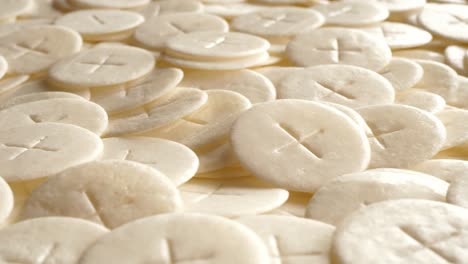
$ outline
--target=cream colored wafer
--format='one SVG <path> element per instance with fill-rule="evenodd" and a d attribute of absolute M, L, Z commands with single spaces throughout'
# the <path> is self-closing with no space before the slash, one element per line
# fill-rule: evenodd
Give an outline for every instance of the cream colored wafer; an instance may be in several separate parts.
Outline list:
<path fill-rule="evenodd" d="M 194 112 L 204 105 L 208 101 L 208 96 L 206 92 L 197 89 L 189 88 L 178 88 L 173 91 L 163 96 L 151 103 L 138 108 L 128 113 L 125 112 L 119 115 L 110 118 L 108 128 L 106 132 L 106 136 L 116 136 L 130 134 L 142 133 L 147 132 L 171 123 Z"/>
<path fill-rule="evenodd" d="M 173 14 L 167 14 L 154 17 L 150 19 L 137 29 L 134 35 L 135 40 L 140 44 L 148 48 L 163 51 L 168 40 L 173 37 L 182 34 L 186 34 L 192 32 L 204 31 L 227 32 L 229 28 L 229 26 L 225 20 L 214 15 L 193 13 L 177 13 Z"/>
<path fill-rule="evenodd" d="M 464 248 L 467 235 L 468 210 L 455 206 L 440 202 L 409 199 L 402 199 L 373 204 L 366 208 L 360 210 L 349 217 L 336 229 L 332 249 L 332 258 L 335 263 L 379 263 L 389 260 L 400 263 L 463 263 L 468 254 Z"/>
<path fill-rule="evenodd" d="M 116 10 L 82 10 L 69 13 L 59 18 L 55 22 L 55 24 L 67 27 L 76 30 L 86 41 L 103 41 L 109 39 L 116 40 L 115 35 L 118 34 L 125 38 L 129 37 L 133 32 L 134 29 L 144 22 L 144 17 L 135 12 Z"/>
<path fill-rule="evenodd" d="M 95 102 L 101 106 L 110 114 L 115 114 L 135 109 L 151 102 L 159 98 L 172 90 L 179 84 L 183 77 L 183 73 L 180 69 L 172 68 L 160 68 L 155 70 L 148 75 L 139 80 L 134 83 L 125 85 L 121 85 L 117 87 L 111 87 L 107 89 L 102 89 L 98 88 L 92 89 L 91 101 Z"/>
<path fill-rule="evenodd" d="M 251 70 L 243 69 L 243 70 L 223 72 L 219 74 L 214 74 L 209 71 L 185 71 L 183 79 L 179 86 L 196 88 L 204 90 L 210 90 L 214 89 L 229 90 L 244 95 L 252 104 L 274 100 L 276 97 L 276 91 L 274 85 L 265 77 L 263 75 Z"/>
<path fill-rule="evenodd" d="M 16 31 L 4 36 L 0 37 L 0 52 L 8 62 L 9 67 L 7 71 L 11 74 L 36 74 L 45 72 L 57 61 L 80 51 L 82 44 L 82 40 L 79 34 L 73 30 L 65 27 L 48 25 L 37 26 L 25 28 L 19 31 Z"/>
<path fill-rule="evenodd" d="M 439 95 L 432 93 L 419 89 L 410 89 L 405 91 L 404 91 L 397 96 L 396 103 L 411 106 L 427 111 L 431 113 L 436 113 L 442 111 L 446 107 L 446 103 L 444 99 Z"/>
<path fill-rule="evenodd" d="M 3 178 L 0 177 L 0 226 L 2 225 L 9 216 L 13 209 L 14 204 L 14 200 L 13 193 L 10 187 Z"/>
<path fill-rule="evenodd" d="M 378 71 L 384 68 L 391 61 L 391 51 L 383 39 L 375 38 L 359 30 L 342 28 L 321 28 L 310 32 L 299 35 L 288 44 L 286 52 L 289 59 L 295 64 L 301 66 L 311 66 L 323 64 L 345 64 L 363 67 L 371 70 Z"/>
<path fill-rule="evenodd" d="M 103 237 L 87 250 L 78 263 L 83 264 L 96 264 L 109 261 L 116 264 L 131 263 L 147 263 L 151 262 L 162 263 L 214 263 L 233 264 L 242 263 L 247 264 L 268 263 L 267 249 L 253 231 L 242 225 L 224 218 L 212 216 L 191 214 L 166 214 L 163 215 L 145 218 L 128 224 Z"/>
<path fill-rule="evenodd" d="M 197 170 L 199 163 L 198 159 L 195 153 L 188 148 L 178 143 L 163 139 L 144 137 L 123 137 L 119 138 L 107 138 L 103 139 L 104 149 L 100 159 L 105 160 L 113 159 L 135 161 L 152 167 L 164 174 L 176 185 L 181 185 L 193 177 Z"/>
<path fill-rule="evenodd" d="M 55 262 L 62 263 L 77 263 L 84 251 L 100 237 L 108 232 L 107 229 L 94 223 L 78 219 L 59 217 L 51 217 L 47 218 L 42 218 L 25 221 L 7 227 L 0 230 L 0 258 L 3 263 L 51 263 Z"/>
<path fill-rule="evenodd" d="M 96 161 L 67 169 L 53 176 L 34 190 L 25 204 L 21 218 L 25 219 L 49 216 L 65 216 L 85 219 L 105 226 L 109 228 L 113 228 L 137 219 L 152 215 L 176 211 L 181 209 L 182 204 L 178 191 L 164 174 L 148 166 L 134 162 L 126 161 L 110 160 L 108 161 Z"/>
<path fill-rule="evenodd" d="M 137 80 L 149 73 L 153 70 L 155 61 L 154 56 L 148 51 L 138 48 L 122 45 L 99 45 L 88 50 L 83 51 L 74 56 L 61 60 L 52 67 L 49 72 L 49 81 L 58 86 L 65 89 L 78 89 L 118 85 Z"/>
<path fill-rule="evenodd" d="M 213 179 L 194 179 L 179 187 L 184 204 L 184 210 L 188 212 L 219 215 L 231 218 L 268 212 L 281 206 L 288 199 L 288 191 L 281 189 L 272 187 L 256 180 L 251 178 L 244 178 L 242 179 L 229 179 L 225 180 Z"/>
<path fill-rule="evenodd" d="M 263 241 L 267 247 L 270 254 L 270 263 L 285 262 L 283 263 L 297 264 L 310 262 L 320 264 L 330 263 L 330 258 L 329 256 L 334 227 L 317 221 L 287 216 L 261 215 L 257 216 L 249 216 L 240 218 L 237 221 L 253 230 Z"/>
<path fill-rule="evenodd" d="M 83 128 L 68 124 L 48 123 L 30 125 L 14 128 L 0 132 L 0 174 L 6 181 L 10 182 L 34 179 L 52 175 L 70 167 L 91 161 L 97 158 L 101 154 L 103 148 L 101 139 L 95 134 Z"/>
<path fill-rule="evenodd" d="M 100 136 L 107 128 L 108 122 L 107 114 L 103 108 L 96 104 L 82 99 L 68 98 L 55 98 L 51 99 L 43 100 L 20 104 L 0 111 L 0 125 L 2 132 L 14 128 L 33 124 L 46 123 L 52 122 L 57 123 L 72 124 L 86 129 Z"/>
<path fill-rule="evenodd" d="M 288 99 L 259 104 L 242 114 L 236 122 L 232 130 L 231 137 L 232 146 L 242 165 L 254 175 L 283 188 L 294 191 L 313 192 L 326 182 L 339 175 L 363 170 L 368 166 L 370 155 L 369 145 L 364 133 L 354 121 L 339 111 L 327 105 L 308 101 Z"/>
<path fill-rule="evenodd" d="M 394 102 L 395 92 L 390 82 L 380 75 L 374 72 L 360 67 L 345 65 L 334 65 L 330 64 L 306 68 L 305 70 L 292 73 L 277 85 L 278 98 L 283 99 L 302 99 L 321 102 L 328 102 L 340 104 L 353 108 L 371 105 L 386 104 Z"/>
<path fill-rule="evenodd" d="M 447 191 L 449 185 L 444 181 L 438 178 L 425 174 L 402 170 L 382 171 L 378 170 L 370 170 L 358 173 L 343 175 L 326 184 L 315 193 L 307 206 L 306 217 L 334 225 L 338 225 L 347 216 L 357 210 L 381 201 L 407 198 L 432 200 L 444 202 Z"/>
<path fill-rule="evenodd" d="M 404 168 L 432 158 L 442 147 L 446 138 L 446 132 L 443 123 L 434 116 L 427 112 L 413 107 L 394 104 L 395 105 L 389 105 L 371 106 L 358 109 L 370 129 L 366 131 L 372 152 L 369 168 L 383 167 Z"/>

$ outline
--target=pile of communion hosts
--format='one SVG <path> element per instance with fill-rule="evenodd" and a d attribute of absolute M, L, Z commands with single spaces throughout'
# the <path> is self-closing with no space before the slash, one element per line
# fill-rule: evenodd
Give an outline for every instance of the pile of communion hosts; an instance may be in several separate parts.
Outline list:
<path fill-rule="evenodd" d="M 429 264 L 468 263 L 468 3 L 464 0 L 339 0 L 0 0 L 0 264 L 374 264 Z"/>

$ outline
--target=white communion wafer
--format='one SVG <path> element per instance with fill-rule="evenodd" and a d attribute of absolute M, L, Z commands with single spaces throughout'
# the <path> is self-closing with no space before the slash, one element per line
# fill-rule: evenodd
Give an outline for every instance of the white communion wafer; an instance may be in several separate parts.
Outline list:
<path fill-rule="evenodd" d="M 260 239 L 248 228 L 234 221 L 219 217 L 193 214 L 167 214 L 158 216 L 150 217 L 133 222 L 119 228 L 100 239 L 86 251 L 78 263 L 83 264 L 96 264 L 106 262 L 118 264 L 131 263 L 202 263 L 213 264 L 217 263 L 230 264 L 249 264 L 268 263 L 268 252 Z"/>
<path fill-rule="evenodd" d="M 442 111 L 446 107 L 446 103 L 443 97 L 434 93 L 428 92 L 424 90 L 420 89 L 411 89 L 403 91 L 399 94 L 396 99 L 396 103 L 411 106 L 427 111 L 431 113 L 436 113 Z"/>
<path fill-rule="evenodd" d="M 161 127 L 149 133 L 150 135 L 175 141 L 183 144 L 195 150 L 222 141 L 228 137 L 232 126 L 240 114 L 251 107 L 249 100 L 240 94 L 235 92 L 223 90 L 207 90 L 208 101 L 197 111 L 163 127 Z"/>
<path fill-rule="evenodd" d="M 176 66 L 190 69 L 219 71 L 240 70 L 246 68 L 258 66 L 265 66 L 261 63 L 266 63 L 266 65 L 270 64 L 266 62 L 270 59 L 275 59 L 275 57 L 271 56 L 266 51 L 260 53 L 256 55 L 245 57 L 238 59 L 234 59 L 218 61 L 203 61 L 199 60 L 183 59 L 167 55 L 163 56 L 163 59 L 171 64 Z"/>
<path fill-rule="evenodd" d="M 268 248 L 270 255 L 270 263 L 286 263 L 293 264 L 310 263 L 325 264 L 330 263 L 330 259 L 329 255 L 331 247 L 332 236 L 335 229 L 333 226 L 321 222 L 289 216 L 263 215 L 249 216 L 237 219 L 237 221 L 253 230 L 261 238 Z"/>
<path fill-rule="evenodd" d="M 197 172 L 197 177 L 204 178 L 214 178 L 212 177 L 204 176 L 199 174 L 205 174 L 218 171 L 218 170 L 240 168 L 239 162 L 228 141 L 223 140 L 222 142 L 217 144 L 215 143 L 207 147 L 195 151 L 200 161 L 200 165 Z M 225 178 L 229 178 L 227 174 Z"/>
<path fill-rule="evenodd" d="M 239 165 L 237 166 L 229 167 L 225 167 L 221 169 L 204 173 L 199 173 L 194 176 L 197 178 L 220 179 L 238 178 L 252 176 L 249 172 L 244 169 Z"/>
<path fill-rule="evenodd" d="M 177 54 L 178 57 L 185 56 L 185 58 L 200 58 L 223 59 L 233 59 L 256 55 L 267 50 L 270 46 L 269 42 L 259 37 L 242 33 L 230 32 L 191 32 L 191 33 L 179 35 L 166 41 L 166 53 L 171 54 L 169 55 Z"/>
<path fill-rule="evenodd" d="M 468 175 L 468 161 L 452 159 L 435 159 L 431 160 L 428 160 L 411 167 L 412 170 L 418 171 L 432 175 L 450 183 L 455 179 L 463 176 Z"/>
<path fill-rule="evenodd" d="M 443 123 L 434 116 L 427 112 L 408 106 L 393 104 L 395 105 L 385 105 L 364 107 L 357 110 L 366 121 L 369 128 L 366 132 L 368 137 L 372 152 L 369 168 L 386 167 L 396 167 L 404 168 L 432 158 L 442 147 L 446 138 L 446 132 Z"/>
<path fill-rule="evenodd" d="M 144 17 L 138 13 L 134 12 L 119 10 L 99 10 L 81 10 L 72 12 L 58 18 L 55 22 L 55 24 L 64 26 L 75 30 L 82 35 L 85 40 L 92 41 L 101 41 L 113 36 L 113 34 L 121 34 L 125 37 L 129 37 L 133 32 L 134 29 L 144 22 Z"/>
<path fill-rule="evenodd" d="M 450 187 L 447 194 L 447 202 L 456 205 L 466 208 L 468 208 L 468 192 L 466 191 L 468 188 L 468 176 L 466 175 L 461 175 L 455 178 L 454 178 L 450 185 Z"/>
<path fill-rule="evenodd" d="M 0 126 L 2 131 L 17 127 L 33 124 L 48 122 L 71 124 L 85 128 L 98 135 L 101 135 L 107 127 L 108 123 L 108 119 L 107 114 L 103 108 L 96 104 L 82 99 L 68 98 L 55 98 L 53 99 L 43 100 L 20 104 L 0 111 Z"/>
<path fill-rule="evenodd" d="M 72 93 L 66 92 L 52 91 L 48 92 L 47 91 L 43 92 L 39 92 L 21 95 L 13 97 L 7 100 L 2 104 L 0 105 L 0 109 L 4 109 L 18 105 L 33 102 L 51 99 L 64 98 L 75 99 L 79 99 L 77 100 L 84 99 L 80 96 Z"/>
<path fill-rule="evenodd" d="M 338 226 L 334 236 L 332 250 L 333 262 L 346 264 L 351 263 L 383 263 L 389 260 L 396 263 L 410 263 L 414 264 L 431 263 L 462 263 L 468 258 L 468 254 L 465 248 L 468 237 L 468 228 L 467 224 L 468 218 L 468 210 L 463 208 L 440 202 L 408 199 L 403 199 L 377 203 L 360 210 L 344 220 L 342 224 Z"/>
<path fill-rule="evenodd" d="M 383 37 L 388 45 L 392 50 L 401 49 L 406 49 L 418 47 L 430 43 L 432 39 L 432 35 L 428 32 L 417 27 L 402 23 L 390 22 L 384 22 L 379 25 L 372 28 L 366 31 L 378 37 Z"/>
<path fill-rule="evenodd" d="M 285 67 L 275 66 L 272 66 L 268 67 L 264 67 L 256 69 L 255 71 L 258 72 L 266 77 L 272 82 L 275 87 L 277 87 L 280 83 L 282 81 L 290 75 L 290 74 L 304 70 L 303 69 L 303 67 Z"/>
<path fill-rule="evenodd" d="M 246 2 L 241 2 L 237 3 L 233 3 L 228 5 L 220 4 L 212 4 L 204 6 L 204 11 L 207 13 L 223 17 L 227 19 L 232 19 L 238 16 L 265 9 L 269 8 L 268 6 L 260 5 L 254 3 Z"/>
<path fill-rule="evenodd" d="M 401 13 L 405 14 L 410 13 L 421 10 L 424 6 L 426 4 L 426 0 L 379 0 L 375 1 L 378 2 L 385 6 L 392 14 L 396 13 L 397 14 L 401 14 Z"/>
<path fill-rule="evenodd" d="M 7 19 L 13 18 L 14 19 L 15 17 L 27 12 L 28 10 L 32 8 L 33 4 L 34 4 L 32 0 L 0 0 L 0 21 Z"/>
<path fill-rule="evenodd" d="M 71 55 L 80 51 L 82 44 L 82 40 L 79 34 L 73 30 L 65 27 L 48 25 L 29 27 L 9 34 L 4 36 L 0 37 L 0 52 L 8 62 L 8 72 L 12 74 L 33 74 L 46 72 L 48 68 L 58 60 Z"/>
<path fill-rule="evenodd" d="M 347 65 L 323 65 L 307 68 L 301 71 L 293 72 L 276 86 L 279 99 L 302 99 L 323 102 L 330 102 L 344 105 L 353 108 L 376 104 L 383 104 L 394 103 L 395 92 L 390 82 L 380 75 L 372 71 L 359 67 Z"/>
<path fill-rule="evenodd" d="M 122 45 L 99 45 L 88 50 L 83 51 L 74 56 L 61 60 L 52 67 L 49 72 L 50 81 L 63 88 L 70 89 L 77 89 L 117 85 L 136 80 L 151 72 L 154 67 L 155 60 L 153 55 L 149 52 L 145 50 L 133 47 Z"/>
<path fill-rule="evenodd" d="M 307 192 L 313 192 L 326 182 L 335 177 L 347 173 L 360 171 L 368 167 L 370 156 L 370 150 L 368 142 L 364 133 L 355 122 L 338 110 L 323 104 L 301 100 L 294 100 L 290 99 L 258 104 L 241 115 L 234 125 L 231 135 L 232 146 L 242 165 L 254 175 L 289 190 Z"/>
<path fill-rule="evenodd" d="M 373 37 L 359 30 L 342 28 L 321 28 L 310 32 L 301 34 L 294 38 L 288 45 L 286 51 L 289 59 L 295 64 L 302 66 L 311 66 L 323 64 L 348 64 L 367 68 L 371 70 L 378 71 L 384 68 L 391 61 L 391 51 L 385 41 L 381 39 Z"/>
<path fill-rule="evenodd" d="M 28 94 L 44 92 L 57 91 L 61 91 L 48 84 L 47 78 L 40 78 L 38 79 L 32 79 L 27 82 L 21 81 L 21 83 L 16 87 L 11 88 L 11 93 L 8 93 L 8 98 L 11 99 L 20 96 Z M 78 90 L 68 91 L 88 100 L 90 97 L 90 89 L 82 89 Z M 17 77 L 11 77 L 10 79 L 15 78 L 19 78 Z M 1 91 L 1 84 L 0 89 Z M 25 79 L 28 80 L 28 78 Z M 20 75 L 23 76 L 25 75 Z"/>
<path fill-rule="evenodd" d="M 167 40 L 178 35 L 201 31 L 209 31 L 228 32 L 229 26 L 226 21 L 219 17 L 207 14 L 189 13 L 176 13 L 174 14 L 166 14 L 154 17 L 148 20 L 135 31 L 134 38 L 140 44 L 148 48 L 158 50 L 164 50 Z"/>
<path fill-rule="evenodd" d="M 146 5 L 151 1 L 149 0 L 67 0 L 73 5 L 82 8 L 92 8 L 115 9 L 128 9 L 144 7 Z"/>
<path fill-rule="evenodd" d="M 1 80 L 6 73 L 8 69 L 8 63 L 4 57 L 0 55 L 0 78 Z"/>
<path fill-rule="evenodd" d="M 444 5 L 444 8 L 438 8 L 437 5 L 424 8 L 424 9 L 418 17 L 418 23 L 423 27 L 432 33 L 441 37 L 460 42 L 468 43 L 468 23 L 466 22 L 468 18 L 468 6 L 464 5 Z"/>
<path fill-rule="evenodd" d="M 338 225 L 344 218 L 353 212 L 374 203 L 389 200 L 409 198 L 414 199 L 424 199 L 444 202 L 448 187 L 447 182 L 433 176 L 404 170 L 381 171 L 377 169 L 351 174 L 343 175 L 326 184 L 315 193 L 307 206 L 306 217 L 334 225 Z"/>
<path fill-rule="evenodd" d="M 446 149 L 460 145 L 468 142 L 468 111 L 460 109 L 447 109 L 437 113 L 436 116 L 439 120 L 441 120 L 444 125 L 446 129 L 447 134 L 445 142 L 443 148 Z"/>
<path fill-rule="evenodd" d="M 113 159 L 135 161 L 152 167 L 158 170 L 165 175 L 176 185 L 180 185 L 193 177 L 197 170 L 199 162 L 195 153 L 186 146 L 167 140 L 155 138 L 143 137 L 123 137 L 121 138 L 107 138 L 103 139 L 104 149 L 100 159 L 104 160 Z"/>
<path fill-rule="evenodd" d="M 368 1 L 338 1 L 325 4 L 314 6 L 313 9 L 316 10 L 324 15 L 326 20 L 326 24 L 330 25 L 349 26 L 349 27 L 356 26 L 362 26 L 375 24 L 384 21 L 389 15 L 388 10 L 382 5 L 380 3 Z"/>
<path fill-rule="evenodd" d="M 18 20 L 14 23 L 12 23 L 0 24 L 0 36 L 4 36 L 16 31 L 32 26 L 44 25 L 48 25 L 52 24 L 53 20 L 51 19 L 43 18 L 40 18 L 36 19 L 26 19 Z"/>
<path fill-rule="evenodd" d="M 461 46 L 455 45 L 451 45 L 446 48 L 444 53 L 445 53 L 446 62 L 461 75 L 463 75 L 468 76 L 468 48 Z"/>
<path fill-rule="evenodd" d="M 3 178 L 0 177 L 0 226 L 9 216 L 13 209 L 14 204 L 14 200 L 13 193 L 10 187 Z"/>
<path fill-rule="evenodd" d="M 66 216 L 86 219 L 108 227 L 113 228 L 140 218 L 157 214 L 177 211 L 181 208 L 182 202 L 178 191 L 164 174 L 148 166 L 134 162 L 114 160 L 107 161 L 97 161 L 70 168 L 50 178 L 34 190 L 23 208 L 22 219 L 34 218 L 48 216 Z"/>
<path fill-rule="evenodd" d="M 128 111 L 140 107 L 157 99 L 165 94 L 177 86 L 183 78 L 183 73 L 180 69 L 172 68 L 161 68 L 153 70 L 153 72 L 132 84 L 121 85 L 117 87 L 111 87 L 107 89 L 95 88 L 97 89 L 92 89 L 92 94 L 90 100 L 102 106 L 109 114 L 113 114 Z"/>
<path fill-rule="evenodd" d="M 94 160 L 101 153 L 103 148 L 101 139 L 95 134 L 83 128 L 68 124 L 48 123 L 30 125 L 14 128 L 0 132 L 0 175 L 7 181 L 19 181 L 39 178 L 52 175 L 72 166 L 88 162 Z"/>
<path fill-rule="evenodd" d="M 427 90 L 430 92 L 435 93 L 441 96 L 449 103 L 452 101 L 457 101 L 458 93 L 458 89 L 459 85 L 458 76 L 455 70 L 446 65 L 442 63 L 432 61 L 424 60 L 416 60 L 417 63 L 421 65 L 424 71 L 424 75 L 420 81 L 415 87 Z"/>
<path fill-rule="evenodd" d="M 290 38 L 300 33 L 320 27 L 325 22 L 323 17 L 319 12 L 309 9 L 293 7 L 282 7 L 278 8 L 272 8 L 259 11 L 236 17 L 231 24 L 232 30 L 243 32 L 268 38 Z"/>
<path fill-rule="evenodd" d="M 111 117 L 109 121 L 109 126 L 106 133 L 107 136 L 116 136 L 128 134 L 133 134 L 146 132 L 158 128 L 175 121 L 194 112 L 207 102 L 208 96 L 206 92 L 197 89 L 189 88 L 178 88 L 173 91 L 159 98 L 153 102 L 131 111 L 129 114 L 125 112 L 117 116 Z"/>
<path fill-rule="evenodd" d="M 338 110 L 353 120 L 363 131 L 367 131 L 369 129 L 365 121 L 359 113 L 353 109 L 345 106 L 343 105 L 332 103 L 323 103 L 334 108 Z"/>
<path fill-rule="evenodd" d="M 281 189 L 272 187 L 256 180 L 251 178 L 244 178 L 242 179 L 215 180 L 213 179 L 193 179 L 179 188 L 184 204 L 185 211 L 189 212 L 219 215 L 232 218 L 247 215 L 258 214 L 268 212 L 277 208 L 283 204 L 288 198 L 288 191 Z"/>
<path fill-rule="evenodd" d="M 109 232 L 106 228 L 88 221 L 79 219 L 60 217 L 49 217 L 25 221 L 7 227 L 0 230 L 0 263 L 76 263 L 87 248 L 100 237 Z"/>
<path fill-rule="evenodd" d="M 254 71 L 246 69 L 235 71 L 228 71 L 217 74 L 213 74 L 213 72 L 207 71 L 190 71 L 188 70 L 184 71 L 184 77 L 179 86 L 196 88 L 204 90 L 208 90 L 217 89 L 234 91 L 243 95 L 253 104 L 262 102 L 271 101 L 276 98 L 276 92 L 275 87 L 268 78 Z"/>
<path fill-rule="evenodd" d="M 393 57 L 388 65 L 378 72 L 381 74 L 381 75 L 391 82 L 396 92 L 400 92 L 413 87 L 421 80 L 424 74 L 424 70 L 419 64 L 408 59 L 403 58 Z"/>
<path fill-rule="evenodd" d="M 444 55 L 442 53 L 425 49 L 411 49 L 407 50 L 398 50 L 393 52 L 394 57 L 401 57 L 411 59 L 416 59 L 427 60 L 444 63 L 445 59 Z"/>
<path fill-rule="evenodd" d="M 200 1 L 196 0 L 160 0 L 156 1 L 152 1 L 142 9 L 138 10 L 147 20 L 151 20 L 153 18 L 164 15 L 169 14 L 181 13 L 187 15 L 191 13 L 201 13 L 204 9 L 204 5 Z"/>

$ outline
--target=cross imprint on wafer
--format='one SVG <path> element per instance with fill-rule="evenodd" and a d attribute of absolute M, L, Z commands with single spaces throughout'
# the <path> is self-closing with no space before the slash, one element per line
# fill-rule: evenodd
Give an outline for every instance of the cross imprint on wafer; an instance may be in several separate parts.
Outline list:
<path fill-rule="evenodd" d="M 210 254 L 206 256 L 202 257 L 198 257 L 187 259 L 183 259 L 177 258 L 173 249 L 172 242 L 172 241 L 166 238 L 162 240 L 161 255 L 162 259 L 158 260 L 145 261 L 145 264 L 180 264 L 199 263 L 202 261 L 208 261 L 212 259 L 213 259 L 213 254 Z"/>
<path fill-rule="evenodd" d="M 29 151 L 35 150 L 42 151 L 50 152 L 54 152 L 58 151 L 58 149 L 41 146 L 40 145 L 43 141 L 47 139 L 47 135 L 33 141 L 29 144 L 13 144 L 5 143 L 0 145 L 7 148 L 14 148 L 19 149 L 19 151 L 8 158 L 10 160 L 14 160 L 18 158 L 24 154 Z"/>
<path fill-rule="evenodd" d="M 414 253 L 423 250 L 427 250 L 431 253 L 445 261 L 449 263 L 459 263 L 451 256 L 447 255 L 447 253 L 443 250 L 437 247 L 437 244 L 447 241 L 453 238 L 457 238 L 457 237 L 461 236 L 461 230 L 456 229 L 454 232 L 452 232 L 442 239 L 435 241 L 426 241 L 421 237 L 417 231 L 412 228 L 408 226 L 400 226 L 399 229 L 406 236 L 413 240 L 416 244 L 420 246 L 419 250 L 414 251 L 416 250 L 412 249 L 410 253 Z"/>
<path fill-rule="evenodd" d="M 331 48 L 313 48 L 314 50 L 331 52 L 333 55 L 333 60 L 337 63 L 341 62 L 343 58 L 343 55 L 350 53 L 357 53 L 362 52 L 362 48 L 360 47 L 354 47 L 348 48 L 344 46 L 344 42 L 338 38 L 334 40 L 334 41 Z"/>
<path fill-rule="evenodd" d="M 267 16 L 262 17 L 264 21 L 265 20 L 266 20 L 262 25 L 266 28 L 268 28 L 277 24 L 280 22 L 287 23 L 294 23 L 297 21 L 285 14 L 281 14 L 273 17 L 265 17 Z"/>
<path fill-rule="evenodd" d="M 200 126 L 206 125 L 209 123 L 203 120 L 199 119 L 198 119 L 191 117 L 186 116 L 181 119 L 190 123 L 191 123 L 198 125 L 202 125 Z"/>
<path fill-rule="evenodd" d="M 39 115 L 31 114 L 33 115 L 29 115 L 29 117 L 34 123 L 49 122 L 57 122 L 62 121 L 69 117 L 67 114 L 62 114 L 55 118 L 52 118 L 44 119 Z"/>
<path fill-rule="evenodd" d="M 103 68 L 107 67 L 118 66 L 123 66 L 127 64 L 120 62 L 113 62 L 112 60 L 113 56 L 111 55 L 109 55 L 101 59 L 97 62 L 92 61 L 80 62 L 82 61 L 76 62 L 79 64 L 91 66 L 90 67 L 89 73 L 94 73 L 98 71 Z"/>
<path fill-rule="evenodd" d="M 463 24 L 468 25 L 468 18 L 463 18 L 457 15 L 452 14 L 450 15 L 454 20 L 449 24 Z"/>
<path fill-rule="evenodd" d="M 183 187 L 179 189 L 183 192 L 194 194 L 199 194 L 198 198 L 193 200 L 193 203 L 198 203 L 210 197 L 215 196 L 223 196 L 227 195 L 232 196 L 243 196 L 242 194 L 238 194 L 230 192 L 225 190 L 223 191 L 224 184 L 220 183 L 212 190 L 208 192 L 199 191 L 185 190 Z"/>
<path fill-rule="evenodd" d="M 207 40 L 198 40 L 199 42 L 204 43 L 205 43 L 204 47 L 208 49 L 211 49 L 221 45 L 222 44 L 226 45 L 227 46 L 235 46 L 240 44 L 243 42 L 232 40 L 228 37 L 222 36 L 223 37 L 218 37 L 215 39 L 211 41 Z"/>
<path fill-rule="evenodd" d="M 311 138 L 315 137 L 320 134 L 323 134 L 325 131 L 322 129 L 315 130 L 303 136 L 301 136 L 296 133 L 291 129 L 286 126 L 281 124 L 277 124 L 278 127 L 286 134 L 291 138 L 290 142 L 274 150 L 275 153 L 279 153 L 283 151 L 285 149 L 292 146 L 298 146 L 306 150 L 310 155 L 311 156 L 316 159 L 320 159 L 324 156 L 320 152 L 312 148 L 306 141 Z"/>
<path fill-rule="evenodd" d="M 380 73 L 383 76 L 390 80 L 398 85 L 399 89 L 403 89 L 405 87 L 402 84 L 400 79 L 396 77 L 394 73 L 389 69 L 386 70 Z"/>
<path fill-rule="evenodd" d="M 100 18 L 96 15 L 94 14 L 90 17 L 99 24 L 101 25 L 105 25 L 107 23 L 102 19 Z"/>
<path fill-rule="evenodd" d="M 349 12 L 353 10 L 354 9 L 350 6 L 345 6 L 347 7 L 343 7 L 335 11 L 329 12 L 328 15 L 330 17 L 335 17 Z"/>
<path fill-rule="evenodd" d="M 132 150 L 128 149 L 129 150 L 126 150 L 122 156 L 122 160 L 136 161 L 137 162 L 150 165 L 156 165 L 158 162 L 154 160 L 143 160 L 141 157 L 135 158 Z"/>
<path fill-rule="evenodd" d="M 139 89 L 147 85 L 153 84 L 153 80 L 145 80 L 144 82 L 140 83 L 137 84 L 132 86 L 126 87 L 122 87 L 119 91 L 118 93 L 119 97 L 124 98 L 128 97 L 132 89 Z"/>
<path fill-rule="evenodd" d="M 175 22 L 169 22 L 168 25 L 172 28 L 178 31 L 179 32 L 186 33 L 190 32 L 189 31 L 185 29 L 181 26 Z"/>
<path fill-rule="evenodd" d="M 32 261 L 27 260 L 23 259 L 17 259 L 16 257 L 12 258 L 4 257 L 0 257 L 0 261 L 2 259 L 8 263 L 15 264 L 43 264 L 48 263 L 48 260 L 53 254 L 56 250 L 58 246 L 58 243 L 54 243 L 48 247 L 43 251 Z"/>
<path fill-rule="evenodd" d="M 370 130 L 367 136 L 369 140 L 373 140 L 381 149 L 385 149 L 388 147 L 383 137 L 402 131 L 405 128 L 399 127 L 395 127 L 397 128 L 383 130 L 378 128 L 377 127 L 376 125 L 368 121 L 367 120 L 367 124 Z"/>
<path fill-rule="evenodd" d="M 9 48 L 19 51 L 13 56 L 11 57 L 14 59 L 18 59 L 28 54 L 35 53 L 33 54 L 44 55 L 48 55 L 48 51 L 39 47 L 46 41 L 46 38 L 42 38 L 38 40 L 31 44 L 25 43 L 21 43 L 15 44 Z"/>
<path fill-rule="evenodd" d="M 393 37 L 395 35 L 403 35 L 407 33 L 404 31 L 399 30 L 395 30 L 389 29 L 384 26 L 381 26 L 380 29 L 381 32 L 384 37 Z"/>
<path fill-rule="evenodd" d="M 328 90 L 331 92 L 317 99 L 324 99 L 329 97 L 332 95 L 336 95 L 345 99 L 350 100 L 356 99 L 353 94 L 348 93 L 342 89 L 338 89 L 335 87 L 329 86 L 319 81 L 315 81 L 317 85 L 324 89 Z"/>
<path fill-rule="evenodd" d="M 324 252 L 316 251 L 307 252 L 299 253 L 286 253 L 280 248 L 279 243 L 279 239 L 276 235 L 273 235 L 269 236 L 267 244 L 272 254 L 270 255 L 273 259 L 273 263 L 276 264 L 282 264 L 285 260 L 287 264 L 287 260 L 295 258 L 313 257 L 316 256 L 324 254 L 322 253 Z"/>
<path fill-rule="evenodd" d="M 106 220 L 101 213 L 98 206 L 95 198 L 93 194 L 88 191 L 84 191 L 80 193 L 82 195 L 84 200 L 88 206 L 88 208 L 92 210 L 91 214 L 93 214 L 91 216 L 95 218 L 97 222 L 105 226 L 110 226 Z"/>

